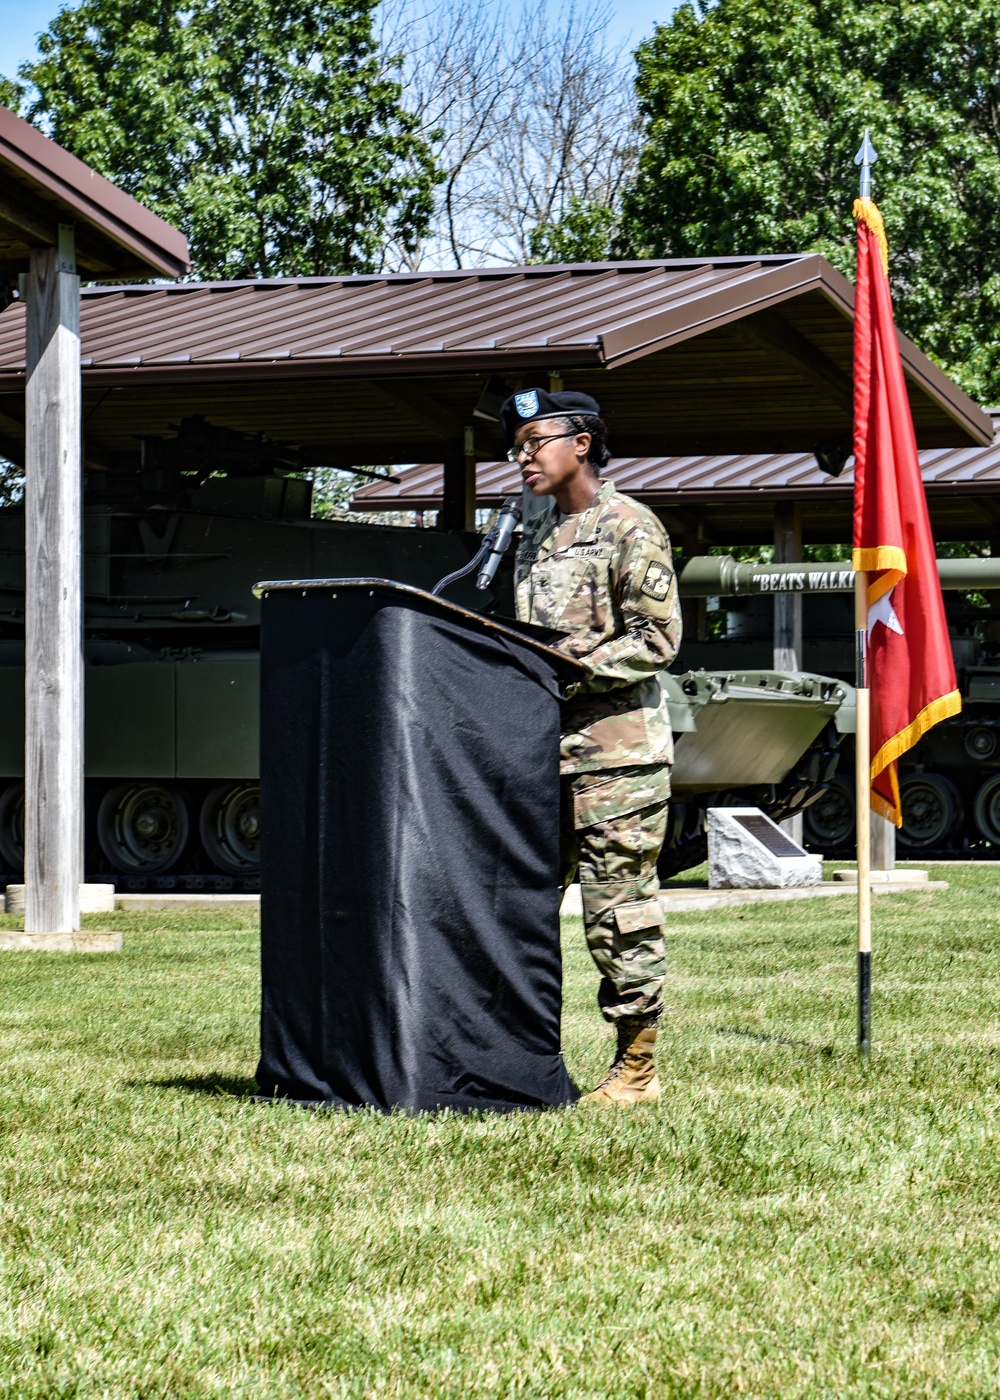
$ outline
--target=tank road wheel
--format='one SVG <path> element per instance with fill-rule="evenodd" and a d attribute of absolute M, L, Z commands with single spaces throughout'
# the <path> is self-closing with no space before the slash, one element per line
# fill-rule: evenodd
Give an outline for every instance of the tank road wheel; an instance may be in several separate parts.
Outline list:
<path fill-rule="evenodd" d="M 8 786 L 0 796 L 0 857 L 9 871 L 20 872 L 24 864 L 24 820 L 25 792 L 23 783 L 13 783 Z"/>
<path fill-rule="evenodd" d="M 855 799 L 853 786 L 839 776 L 833 776 L 825 792 L 803 810 L 804 837 L 811 848 L 824 852 L 840 849 L 853 844 L 855 828 Z"/>
<path fill-rule="evenodd" d="M 998 743 L 998 736 L 994 729 L 983 726 L 978 726 L 969 730 L 965 736 L 964 743 L 966 751 L 971 758 L 981 761 L 986 761 L 993 757 L 996 751 Z"/>
<path fill-rule="evenodd" d="M 177 791 L 152 782 L 119 785 L 106 793 L 97 812 L 97 833 L 101 848 L 115 870 L 130 873 L 155 874 L 168 870 L 178 860 L 186 845 L 189 832 L 189 819 L 186 804 Z"/>
<path fill-rule="evenodd" d="M 1000 846 L 1000 774 L 995 774 L 984 782 L 976 794 L 973 810 L 974 823 L 979 833 L 993 845 Z"/>
<path fill-rule="evenodd" d="M 236 783 L 223 785 L 212 790 L 205 799 L 200 816 L 200 833 L 203 846 L 213 862 L 227 873 L 236 875 L 255 874 L 260 870 L 260 788 L 258 783 Z"/>
<path fill-rule="evenodd" d="M 903 822 L 897 834 L 898 845 L 909 850 L 924 850 L 945 846 L 961 824 L 961 798 L 951 782 L 935 773 L 915 773 L 907 776 L 900 781 L 900 795 Z"/>

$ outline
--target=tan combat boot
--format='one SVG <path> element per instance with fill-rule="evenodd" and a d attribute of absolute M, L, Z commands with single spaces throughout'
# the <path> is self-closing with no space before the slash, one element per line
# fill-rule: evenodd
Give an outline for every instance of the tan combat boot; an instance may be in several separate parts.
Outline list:
<path fill-rule="evenodd" d="M 596 1089 L 582 1098 L 581 1102 L 615 1106 L 630 1106 L 635 1103 L 656 1101 L 660 1096 L 660 1087 L 653 1056 L 657 1032 L 657 1027 L 618 1024 L 618 1052 L 608 1075 Z"/>

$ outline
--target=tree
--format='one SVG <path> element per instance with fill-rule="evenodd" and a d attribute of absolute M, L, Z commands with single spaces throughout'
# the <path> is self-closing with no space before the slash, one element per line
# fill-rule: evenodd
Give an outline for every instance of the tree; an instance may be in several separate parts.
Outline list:
<path fill-rule="evenodd" d="M 606 256 L 621 187 L 632 171 L 635 146 L 632 61 L 625 49 L 608 40 L 609 12 L 606 0 L 584 0 L 561 11 L 542 0 L 516 14 L 490 0 L 436 0 L 425 10 L 426 0 L 387 0 L 385 48 L 405 54 L 403 73 L 407 101 L 443 172 L 430 234 L 412 257 L 396 256 L 396 266 L 464 266 Z"/>
<path fill-rule="evenodd" d="M 569 261 L 603 256 L 622 187 L 632 168 L 635 152 L 633 71 L 628 52 L 608 41 L 609 7 L 602 0 L 573 5 L 553 16 L 544 5 L 526 9 L 507 58 L 507 69 L 514 77 L 510 108 L 491 148 L 493 179 L 488 181 L 484 208 L 490 223 L 500 231 L 499 241 L 514 261 L 541 260 L 554 253 Z"/>
<path fill-rule="evenodd" d="M 951 7 L 934 0 L 730 0 L 693 4 L 688 1 L 638 49 L 638 88 L 643 140 L 638 172 L 625 197 L 617 251 L 637 257 L 820 251 L 848 274 L 853 268 L 852 200 L 858 189 L 853 159 L 867 125 L 879 154 L 874 192 L 887 223 L 898 324 L 978 398 L 1000 397 L 1000 283 L 995 250 L 1000 244 L 1000 2 L 989 0 Z"/>
<path fill-rule="evenodd" d="M 404 104 L 397 73 L 376 44 L 373 18 L 377 0 L 85 0 L 62 9 L 39 41 L 40 58 L 21 67 L 19 77 L 31 90 L 25 113 L 64 145 L 180 228 L 189 236 L 197 274 L 215 279 L 378 270 L 390 238 L 404 249 L 415 247 L 430 218 L 436 174 L 431 153 Z"/>

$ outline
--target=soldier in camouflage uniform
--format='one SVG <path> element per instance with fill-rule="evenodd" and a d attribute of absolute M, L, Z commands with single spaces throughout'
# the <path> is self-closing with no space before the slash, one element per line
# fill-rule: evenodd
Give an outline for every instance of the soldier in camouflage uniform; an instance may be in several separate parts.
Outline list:
<path fill-rule="evenodd" d="M 527 487 L 537 496 L 554 495 L 555 505 L 525 525 L 516 563 L 517 617 L 567 634 L 557 646 L 586 665 L 588 676 L 564 704 L 562 737 L 564 886 L 578 870 L 588 946 L 601 976 L 598 1005 L 618 1030 L 618 1050 L 609 1075 L 587 1099 L 603 1103 L 633 1103 L 660 1095 L 653 1059 L 657 1020 L 663 1009 L 665 950 L 656 863 L 666 832 L 673 736 L 659 676 L 677 654 L 681 631 L 679 603 L 668 538 L 654 514 L 599 477 L 609 458 L 597 403 L 585 394 L 536 390 L 514 396 L 505 403 L 501 421 Z"/>

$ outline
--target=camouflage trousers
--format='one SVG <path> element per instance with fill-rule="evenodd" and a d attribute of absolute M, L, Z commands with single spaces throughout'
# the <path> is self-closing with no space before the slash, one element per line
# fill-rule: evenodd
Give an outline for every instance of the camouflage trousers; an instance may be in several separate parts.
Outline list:
<path fill-rule="evenodd" d="M 587 946 L 601 976 L 598 1001 L 606 1021 L 653 1024 L 662 1012 L 666 963 L 662 910 L 657 898 L 660 887 L 656 866 L 667 828 L 671 770 L 667 765 L 604 770 L 564 777 L 561 844 L 563 889 L 579 874 Z"/>

